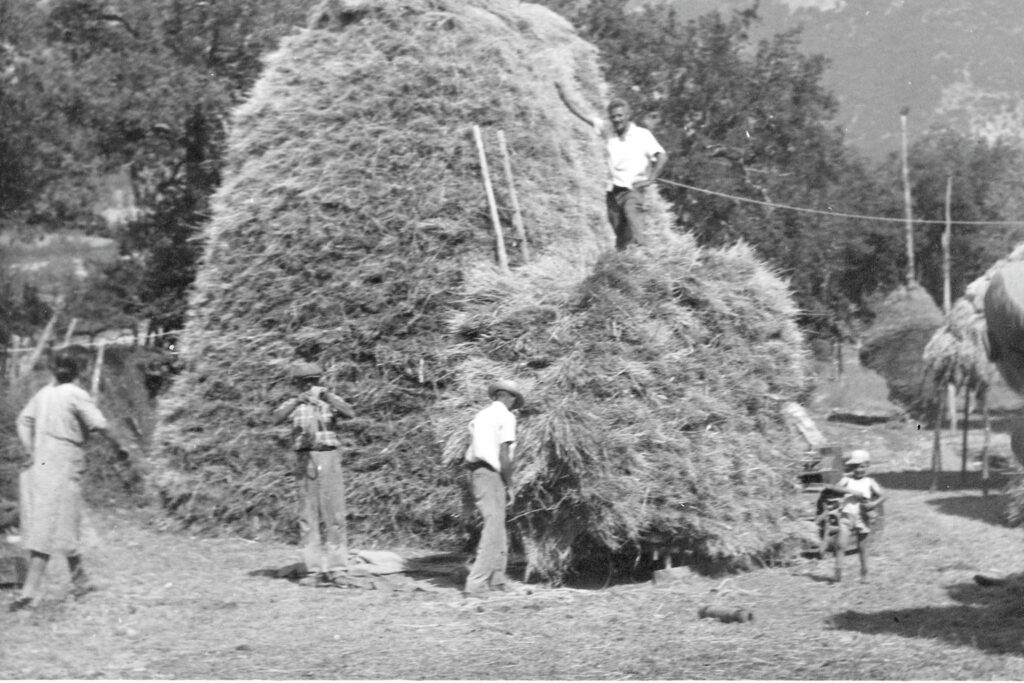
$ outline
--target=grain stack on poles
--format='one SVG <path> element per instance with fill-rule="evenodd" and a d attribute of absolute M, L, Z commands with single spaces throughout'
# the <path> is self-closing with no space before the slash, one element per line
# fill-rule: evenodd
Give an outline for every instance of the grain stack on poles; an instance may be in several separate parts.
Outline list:
<path fill-rule="evenodd" d="M 186 367 L 164 401 L 155 446 L 154 486 L 168 509 L 189 525 L 291 533 L 295 523 L 292 458 L 281 430 L 269 427 L 269 411 L 288 394 L 287 367 L 299 354 L 326 367 L 326 379 L 351 400 L 359 416 L 346 427 L 345 467 L 351 474 L 349 501 L 353 533 L 421 534 L 449 528 L 462 509 L 458 472 L 441 465 L 432 405 L 457 383 L 447 356 L 451 339 L 447 323 L 462 300 L 469 269 L 497 276 L 494 237 L 471 128 L 478 124 L 489 140 L 500 128 L 517 160 L 517 183 L 534 253 L 557 252 L 573 257 L 561 276 L 571 278 L 612 241 L 603 217 L 601 149 L 586 131 L 571 123 L 551 84 L 564 79 L 597 96 L 602 90 L 594 48 L 577 37 L 567 22 L 543 7 L 511 1 L 441 2 L 414 0 L 356 5 L 326 3 L 313 12 L 312 27 L 284 40 L 232 121 L 223 185 L 213 199 L 213 212 L 181 342 Z M 512 270 L 521 266 L 510 249 Z"/>
<path fill-rule="evenodd" d="M 296 511 L 286 438 L 269 424 L 269 412 L 287 396 L 287 368 L 298 353 L 325 366 L 328 382 L 351 400 L 360 416 L 343 431 L 352 533 L 438 545 L 463 540 L 473 521 L 463 515 L 464 472 L 454 465 L 465 451 L 468 420 L 486 401 L 486 383 L 503 376 L 523 382 L 529 403 L 521 418 L 513 528 L 528 552 L 532 573 L 559 581 L 577 562 L 658 551 L 727 568 L 771 557 L 788 542 L 800 451 L 781 414 L 783 404 L 805 395 L 807 362 L 788 288 L 745 247 L 702 251 L 688 234 L 674 234 L 665 202 L 652 196 L 650 246 L 616 254 L 604 212 L 604 160 L 600 142 L 562 106 L 553 83 L 564 82 L 597 109 L 604 94 L 595 52 L 562 19 L 537 5 L 503 0 L 415 1 L 367 5 L 323 4 L 313 14 L 313 27 L 284 41 L 233 122 L 224 184 L 217 195 L 182 344 L 186 367 L 162 405 L 152 482 L 168 511 L 188 525 L 293 534 Z M 516 186 L 530 243 L 530 263 L 523 264 L 510 249 L 508 273 L 496 264 L 493 231 L 472 132 L 477 124 L 486 140 L 502 129 L 516 164 Z"/>
<path fill-rule="evenodd" d="M 925 365 L 925 372 L 936 400 L 932 470 L 933 474 L 931 489 L 936 490 L 938 486 L 938 473 L 941 469 L 940 429 L 948 387 L 963 388 L 968 401 L 971 394 L 976 394 L 984 419 L 984 444 L 982 449 L 983 485 L 987 494 L 988 479 L 987 452 L 989 437 L 989 422 L 986 395 L 996 370 L 987 357 L 986 326 L 983 311 L 979 309 L 967 298 L 960 298 L 954 304 L 942 327 L 936 331 L 925 347 L 922 355 Z M 964 439 L 962 476 L 966 469 L 966 434 L 968 429 L 967 410 L 969 404 L 965 403 L 965 413 L 963 423 Z"/>
<path fill-rule="evenodd" d="M 982 275 L 967 286 L 963 297 L 956 302 L 954 311 L 960 306 L 971 315 L 971 335 L 966 338 L 974 348 L 970 351 L 974 355 L 985 354 L 1011 389 L 1018 393 L 1024 393 L 1024 242 L 1016 246 L 1008 256 L 996 262 Z M 1024 477 L 1018 476 L 1008 488 L 1010 493 L 1007 512 L 1010 519 L 1019 522 L 1024 520 Z M 1024 418 L 1018 416 L 1012 441 L 1018 462 L 1014 465 L 1019 475 L 1024 472 L 1024 451 L 1018 445 L 1024 441 L 1020 438 L 1024 433 Z M 983 479 L 987 491 L 988 463 L 987 457 L 983 459 Z M 996 375 L 989 369 L 987 376 L 990 384 Z"/>

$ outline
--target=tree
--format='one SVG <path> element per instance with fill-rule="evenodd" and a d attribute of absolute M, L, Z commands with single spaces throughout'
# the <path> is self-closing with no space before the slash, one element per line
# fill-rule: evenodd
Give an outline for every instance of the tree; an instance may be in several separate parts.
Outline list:
<path fill-rule="evenodd" d="M 669 164 L 663 175 L 667 180 L 712 191 L 714 195 L 664 183 L 661 192 L 673 202 L 680 225 L 695 233 L 703 244 L 717 245 L 742 240 L 752 244 L 790 279 L 802 311 L 805 328 L 831 337 L 840 336 L 868 294 L 898 281 L 899 242 L 893 240 L 891 226 L 830 216 L 810 214 L 765 206 L 779 204 L 808 207 L 824 212 L 893 215 L 896 208 L 860 159 L 845 146 L 841 131 L 832 122 L 838 107 L 835 97 L 821 84 L 828 63 L 821 57 L 800 54 L 798 29 L 755 43 L 748 34 L 757 17 L 757 6 L 725 17 L 716 11 L 684 24 L 666 4 L 648 5 L 632 11 L 624 0 L 595 0 L 582 8 L 562 7 L 585 35 L 599 46 L 612 87 L 632 100 L 639 120 L 653 120 L 656 134 L 669 151 Z M 729 197 L 754 200 L 749 204 Z"/>
<path fill-rule="evenodd" d="M 0 226 L 36 226 L 36 231 L 75 227 L 112 236 L 120 242 L 124 263 L 115 264 L 95 279 L 96 295 L 109 306 L 119 299 L 112 291 L 133 292 L 140 301 L 124 300 L 124 313 L 157 318 L 157 324 L 175 326 L 183 320 L 186 291 L 193 278 L 200 245 L 195 241 L 208 214 L 208 198 L 220 181 L 225 126 L 231 109 L 239 102 L 259 72 L 261 56 L 304 17 L 305 3 L 295 0 L 221 0 L 217 2 L 58 0 L 44 4 L 27 0 L 0 0 Z M 137 220 L 109 229 L 94 212 L 99 178 L 117 168 L 130 168 L 140 213 Z"/>
<path fill-rule="evenodd" d="M 962 294 L 967 284 L 982 274 L 992 263 L 1006 255 L 1024 236 L 1024 227 L 1009 225 L 958 225 L 958 222 L 1006 221 L 1018 218 L 1020 170 L 1024 161 L 1024 152 L 1013 142 L 999 139 L 991 141 L 945 128 L 938 128 L 929 131 L 912 146 L 908 154 L 913 190 L 913 214 L 917 220 L 940 221 L 916 226 L 917 243 L 915 257 L 918 264 L 918 279 L 938 301 L 942 300 L 943 279 L 941 238 L 944 228 L 947 179 L 952 179 L 951 207 L 952 239 L 951 289 L 954 297 Z M 883 177 L 894 178 L 895 160 L 891 159 L 878 171 Z M 1015 184 L 1018 190 L 1008 192 Z"/>

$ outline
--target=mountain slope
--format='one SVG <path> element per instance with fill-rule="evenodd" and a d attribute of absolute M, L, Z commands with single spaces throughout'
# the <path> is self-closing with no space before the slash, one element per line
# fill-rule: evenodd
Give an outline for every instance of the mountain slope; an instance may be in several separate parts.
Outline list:
<path fill-rule="evenodd" d="M 1019 136 L 1020 101 L 1024 88 L 1014 68 L 1024 59 L 1024 20 L 1016 3 L 993 0 L 838 0 L 761 0 L 759 12 L 763 23 L 753 32 L 759 38 L 802 25 L 803 52 L 826 55 L 832 63 L 824 79 L 842 103 L 838 122 L 845 127 L 849 142 L 875 159 L 900 149 L 900 108 L 909 106 L 908 131 L 914 137 L 933 125 L 950 122 L 962 130 L 991 133 L 993 120 L 1000 119 L 1000 129 L 1010 128 Z M 678 0 L 673 4 L 684 18 L 693 18 L 717 9 L 724 14 L 751 6 L 751 0 Z"/>

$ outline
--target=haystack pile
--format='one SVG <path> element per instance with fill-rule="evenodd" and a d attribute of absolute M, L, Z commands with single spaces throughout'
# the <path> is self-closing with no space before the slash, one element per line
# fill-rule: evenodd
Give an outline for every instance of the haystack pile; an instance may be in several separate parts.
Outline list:
<path fill-rule="evenodd" d="M 805 358 L 788 291 L 746 248 L 703 252 L 686 236 L 672 236 L 664 204 L 655 201 L 652 248 L 597 258 L 612 245 L 603 214 L 603 159 L 599 143 L 560 103 L 552 83 L 558 79 L 597 108 L 603 93 L 594 51 L 561 18 L 538 6 L 506 0 L 411 0 L 360 6 L 328 3 L 313 16 L 316 27 L 285 41 L 235 119 L 225 183 L 219 192 L 182 344 L 187 367 L 162 405 L 152 481 L 166 508 L 190 526 L 231 527 L 244 533 L 293 532 L 296 512 L 286 433 L 269 425 L 269 412 L 288 396 L 287 365 L 299 357 L 321 361 L 331 383 L 360 413 L 345 433 L 351 524 L 360 536 L 412 537 L 433 545 L 464 537 L 463 474 L 442 455 L 462 455 L 471 414 L 485 403 L 485 382 L 502 375 L 526 384 L 530 402 L 520 422 L 518 501 L 513 513 L 536 572 L 556 578 L 586 552 L 682 544 L 691 555 L 721 563 L 770 554 L 782 541 L 796 455 L 778 408 L 805 390 Z M 513 270 L 505 275 L 494 266 L 494 245 L 471 127 L 475 123 L 490 142 L 499 128 L 507 135 L 534 262 L 522 265 L 510 239 Z"/>
<path fill-rule="evenodd" d="M 943 324 L 933 335 L 924 349 L 922 356 L 925 363 L 925 373 L 934 391 L 951 384 L 958 388 L 967 387 L 969 391 L 987 390 L 994 377 L 995 368 L 988 359 L 985 340 L 986 329 L 983 310 L 976 309 L 970 300 L 963 298 L 957 299 Z"/>
<path fill-rule="evenodd" d="M 623 554 L 649 558 L 655 552 L 707 566 L 731 567 L 779 552 L 793 536 L 787 523 L 796 479 L 793 465 L 799 453 L 781 415 L 782 402 L 800 396 L 807 388 L 806 361 L 788 289 L 742 246 L 724 250 L 700 250 L 689 235 L 674 235 L 645 250 L 604 256 L 587 279 L 568 289 L 538 280 L 510 288 L 504 300 L 471 302 L 456 324 L 459 335 L 469 346 L 459 374 L 464 389 L 446 409 L 447 455 L 457 459 L 469 443 L 462 417 L 471 409 L 472 388 L 493 376 L 514 376 L 524 381 L 530 397 L 516 450 L 518 467 L 515 516 L 532 572 L 556 580 L 580 558 Z"/>
<path fill-rule="evenodd" d="M 890 389 L 890 399 L 916 414 L 930 414 L 934 399 L 933 386 L 925 371 L 925 364 L 922 357 L 925 347 L 944 320 L 942 312 L 925 288 L 916 283 L 895 289 L 874 309 L 875 319 L 865 336 L 860 355 L 862 364 L 884 376 Z"/>

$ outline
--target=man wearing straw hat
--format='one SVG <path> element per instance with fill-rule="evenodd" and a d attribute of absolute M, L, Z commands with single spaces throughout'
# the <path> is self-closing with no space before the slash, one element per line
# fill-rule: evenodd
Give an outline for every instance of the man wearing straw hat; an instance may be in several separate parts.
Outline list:
<path fill-rule="evenodd" d="M 35 608 L 41 599 L 43 578 L 50 556 L 55 553 L 63 554 L 67 560 L 72 582 L 71 595 L 76 599 L 96 589 L 85 573 L 81 553 L 81 529 L 84 507 L 81 486 L 85 468 L 84 445 L 91 433 L 102 434 L 117 451 L 120 458 L 128 458 L 128 453 L 111 433 L 107 421 L 88 392 L 74 383 L 84 364 L 66 350 L 55 358 L 53 367 L 54 383 L 40 389 L 19 414 L 16 425 L 19 439 L 31 459 L 30 464 L 20 475 L 20 497 L 23 546 L 30 554 L 27 574 L 19 597 L 9 605 L 10 612 Z"/>
<path fill-rule="evenodd" d="M 302 580 L 303 584 L 315 585 L 321 581 L 329 581 L 330 572 L 344 569 L 348 562 L 348 548 L 344 478 L 341 465 L 340 442 L 334 429 L 336 416 L 355 418 L 354 409 L 344 400 L 320 385 L 321 369 L 316 363 L 300 362 L 291 369 L 291 377 L 299 394 L 283 402 L 273 413 L 273 423 L 278 424 L 290 418 L 292 423 L 293 447 L 297 456 L 297 475 L 301 494 L 300 539 L 308 576 Z M 321 523 L 326 542 L 322 542 Z"/>
<path fill-rule="evenodd" d="M 562 84 L 555 82 L 560 99 L 573 114 L 599 132 L 604 140 L 610 177 L 606 199 L 608 218 L 616 237 L 616 249 L 623 250 L 632 244 L 642 245 L 644 241 L 644 214 L 646 210 L 645 189 L 655 183 L 667 160 L 667 153 L 648 129 L 638 126 L 631 121 L 631 111 L 628 103 L 620 99 L 613 99 L 607 106 L 608 120 L 590 116 L 567 98 Z"/>
<path fill-rule="evenodd" d="M 477 413 L 470 424 L 471 443 L 465 455 L 465 463 L 471 474 L 471 490 L 475 504 L 483 519 L 483 526 L 474 562 L 465 583 L 464 594 L 468 597 L 483 597 L 492 591 L 515 592 L 506 575 L 508 548 L 505 524 L 506 492 L 511 483 L 516 426 L 516 418 L 512 411 L 522 407 L 524 401 L 522 393 L 516 383 L 510 380 L 499 380 L 490 384 L 487 391 L 492 403 Z"/>

